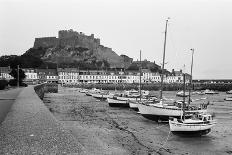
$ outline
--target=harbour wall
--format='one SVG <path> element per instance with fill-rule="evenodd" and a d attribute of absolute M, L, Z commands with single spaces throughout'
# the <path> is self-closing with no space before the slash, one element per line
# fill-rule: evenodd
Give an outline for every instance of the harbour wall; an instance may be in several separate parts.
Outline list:
<path fill-rule="evenodd" d="M 50 84 L 46 83 L 44 84 L 38 85 L 34 87 L 34 89 L 36 93 L 42 101 L 43 98 L 45 93 L 57 93 L 58 91 L 58 84 L 52 83 Z"/>
<path fill-rule="evenodd" d="M 82 154 L 88 154 L 83 147 L 71 132 L 64 127 L 52 114 L 44 104 L 40 98 L 42 98 L 45 92 L 54 92 L 58 91 L 57 86 L 53 85 L 42 84 L 42 85 L 33 86 L 29 86 L 23 89 L 17 97 L 5 119 L 0 126 L 0 154 Z"/>
<path fill-rule="evenodd" d="M 122 90 L 139 89 L 139 84 L 125 84 L 120 83 L 116 84 L 88 84 L 70 85 L 63 85 L 69 87 L 88 88 L 86 89 L 96 88 L 106 90 Z M 205 84 L 200 84 L 197 83 L 193 84 L 193 90 L 203 90 L 208 89 L 218 91 L 227 91 L 232 90 L 232 83 L 227 83 Z M 166 91 L 173 91 L 182 90 L 183 88 L 183 84 L 180 84 L 177 83 L 173 84 L 164 84 L 163 86 L 163 90 Z M 160 90 L 160 84 L 158 83 L 154 84 L 141 84 L 141 89 L 146 90 L 153 90 L 155 91 Z M 185 88 L 187 89 L 190 87 L 188 86 Z"/>

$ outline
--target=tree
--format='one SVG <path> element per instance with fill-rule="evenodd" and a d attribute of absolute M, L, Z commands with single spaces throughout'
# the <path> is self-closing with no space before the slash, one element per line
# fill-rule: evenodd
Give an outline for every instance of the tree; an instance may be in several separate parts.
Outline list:
<path fill-rule="evenodd" d="M 22 84 L 23 78 L 24 80 L 26 76 L 23 70 L 21 69 L 19 69 L 19 76 L 18 75 L 17 69 L 12 69 L 10 73 L 9 73 L 14 79 L 9 82 L 10 85 L 15 86 L 17 85 L 17 81 L 19 81 L 19 83 L 20 87 Z M 17 79 L 19 78 L 19 80 Z"/>

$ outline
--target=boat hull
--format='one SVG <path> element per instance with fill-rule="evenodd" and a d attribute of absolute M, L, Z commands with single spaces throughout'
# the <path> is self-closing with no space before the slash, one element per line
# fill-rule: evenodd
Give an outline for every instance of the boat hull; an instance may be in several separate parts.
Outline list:
<path fill-rule="evenodd" d="M 171 108 L 166 108 L 157 106 L 153 105 L 155 106 L 140 104 L 138 104 L 138 108 L 141 115 L 146 118 L 151 120 L 158 121 L 158 120 L 167 121 L 169 120 L 169 117 L 180 117 L 183 113 L 183 111 L 181 109 L 177 108 L 175 110 Z"/>
<path fill-rule="evenodd" d="M 138 108 L 138 103 L 136 102 L 129 102 L 129 107 L 134 110 L 136 111 L 140 110 Z"/>
<path fill-rule="evenodd" d="M 136 101 L 140 99 L 138 98 L 134 98 L 130 97 L 132 98 L 126 97 L 117 97 L 117 100 L 124 101 L 129 101 L 127 100 Z"/>
<path fill-rule="evenodd" d="M 109 95 L 97 94 L 92 94 L 92 98 L 93 97 L 100 100 L 106 100 L 108 96 Z"/>
<path fill-rule="evenodd" d="M 177 135 L 185 137 L 190 137 L 188 136 L 195 137 L 202 136 L 207 134 L 212 130 L 210 129 L 205 129 L 207 130 L 193 131 L 183 131 L 185 132 L 181 131 L 170 131 L 175 135 Z"/>
<path fill-rule="evenodd" d="M 87 92 L 86 94 L 85 92 L 86 96 L 93 96 L 91 94 Z"/>
<path fill-rule="evenodd" d="M 114 99 L 108 98 L 107 97 L 107 101 L 110 107 L 122 107 L 129 108 L 129 104 L 128 101 L 122 101 Z"/>
<path fill-rule="evenodd" d="M 228 98 L 223 99 L 226 101 L 232 101 L 232 97 L 228 97 Z"/>
<path fill-rule="evenodd" d="M 185 92 L 184 94 L 184 91 L 180 91 L 176 93 L 176 96 L 181 97 L 187 97 L 191 94 L 189 92 Z"/>
<path fill-rule="evenodd" d="M 183 123 L 175 121 L 169 120 L 170 131 L 174 134 L 178 135 L 189 136 L 199 136 L 208 134 L 211 130 L 211 129 L 215 124 L 215 122 L 203 123 Z"/>

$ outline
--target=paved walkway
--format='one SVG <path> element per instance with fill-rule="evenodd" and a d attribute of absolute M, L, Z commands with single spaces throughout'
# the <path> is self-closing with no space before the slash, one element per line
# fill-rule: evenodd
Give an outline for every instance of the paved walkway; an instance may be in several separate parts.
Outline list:
<path fill-rule="evenodd" d="M 32 86 L 23 89 L 16 99 L 5 119 L 0 126 L 0 154 L 88 154 L 69 130 L 65 129 L 55 118 L 45 106 L 39 98 L 35 92 Z M 8 96 L 10 100 L 11 96 Z"/>
<path fill-rule="evenodd" d="M 14 88 L 16 89 L 4 90 L 0 90 L 0 125 L 1 123 L 5 118 L 10 109 L 16 98 L 19 95 L 20 91 L 24 88 Z"/>

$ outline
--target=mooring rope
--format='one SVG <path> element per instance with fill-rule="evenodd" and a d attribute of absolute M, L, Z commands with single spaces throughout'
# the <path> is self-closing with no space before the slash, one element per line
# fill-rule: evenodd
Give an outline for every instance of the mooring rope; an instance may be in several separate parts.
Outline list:
<path fill-rule="evenodd" d="M 167 151 L 167 148 L 166 150 L 164 146 L 168 143 L 167 142 L 169 137 L 171 133 L 171 131 L 170 129 L 167 137 L 165 141 L 162 145 L 162 147 L 160 147 L 159 151 L 158 149 L 158 153 L 161 149 L 163 149 Z"/>

